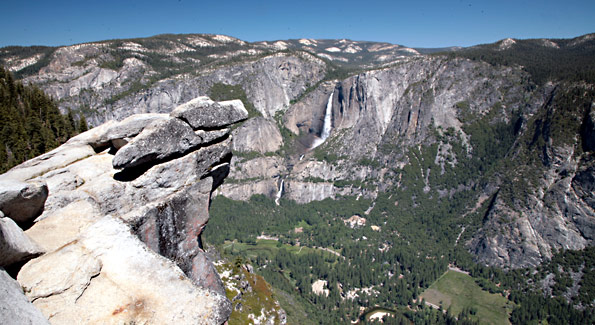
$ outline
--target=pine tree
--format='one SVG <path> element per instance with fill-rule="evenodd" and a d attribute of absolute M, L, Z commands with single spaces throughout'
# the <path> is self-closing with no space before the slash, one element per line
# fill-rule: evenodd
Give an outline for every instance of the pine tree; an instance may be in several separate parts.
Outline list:
<path fill-rule="evenodd" d="M 67 115 L 65 117 L 65 127 L 66 133 L 68 138 L 72 136 L 76 133 L 76 126 L 73 113 L 71 109 L 69 107 Z"/>
<path fill-rule="evenodd" d="M 78 132 L 80 133 L 84 132 L 88 130 L 88 125 L 86 120 L 84 116 L 85 115 L 80 114 L 80 117 L 78 125 Z"/>

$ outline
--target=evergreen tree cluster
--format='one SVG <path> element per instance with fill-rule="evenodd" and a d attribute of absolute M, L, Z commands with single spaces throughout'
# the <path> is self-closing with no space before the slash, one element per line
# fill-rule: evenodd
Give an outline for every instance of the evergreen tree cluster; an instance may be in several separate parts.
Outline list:
<path fill-rule="evenodd" d="M 4 172 L 16 165 L 50 150 L 58 146 L 74 135 L 87 130 L 88 126 L 83 115 L 77 120 L 71 110 L 65 115 L 61 114 L 56 103 L 40 89 L 34 86 L 24 85 L 20 82 L 16 81 L 10 71 L 0 67 L 0 119 L 2 123 L 0 127 L 0 142 L 3 146 L 0 150 L 0 173 Z"/>

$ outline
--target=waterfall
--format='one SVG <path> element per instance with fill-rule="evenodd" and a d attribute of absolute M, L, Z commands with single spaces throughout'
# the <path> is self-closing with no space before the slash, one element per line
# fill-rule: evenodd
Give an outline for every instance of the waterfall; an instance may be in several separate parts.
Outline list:
<path fill-rule="evenodd" d="M 334 89 L 328 100 L 326 108 L 324 120 L 323 124 L 323 128 L 321 133 L 321 137 L 322 141 L 325 141 L 329 136 L 331 131 L 332 125 L 332 104 L 334 92 Z"/>
<path fill-rule="evenodd" d="M 334 89 L 328 100 L 326 107 L 322 131 L 319 138 L 315 139 L 312 144 L 311 149 L 313 149 L 322 144 L 329 137 L 332 127 L 332 105 Z"/>
<path fill-rule="evenodd" d="M 283 192 L 284 181 L 282 178 L 280 184 L 275 200 L 276 205 L 279 205 L 279 201 L 281 197 Z"/>

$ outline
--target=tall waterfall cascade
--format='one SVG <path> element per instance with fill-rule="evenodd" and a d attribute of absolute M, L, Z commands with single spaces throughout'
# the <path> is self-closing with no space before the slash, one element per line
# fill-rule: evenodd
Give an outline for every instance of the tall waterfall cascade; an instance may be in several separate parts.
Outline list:
<path fill-rule="evenodd" d="M 279 201 L 282 195 L 284 186 L 284 181 L 282 178 L 280 184 L 275 200 L 276 205 L 279 205 Z"/>
<path fill-rule="evenodd" d="M 312 144 L 311 149 L 313 149 L 322 144 L 330 135 L 332 128 L 332 104 L 334 93 L 334 89 L 328 100 L 326 107 L 322 131 L 319 138 L 315 139 Z"/>

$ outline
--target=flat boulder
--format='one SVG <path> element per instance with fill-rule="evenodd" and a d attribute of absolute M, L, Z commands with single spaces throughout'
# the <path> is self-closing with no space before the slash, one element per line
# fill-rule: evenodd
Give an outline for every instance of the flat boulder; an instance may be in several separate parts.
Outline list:
<path fill-rule="evenodd" d="M 238 122 L 244 120 L 248 117 L 248 113 L 243 104 L 240 100 L 235 100 L 216 102 L 207 97 L 203 96 L 192 100 L 175 108 L 170 114 L 173 117 L 179 118 L 191 125 L 193 129 L 206 129 L 221 128 Z"/>

